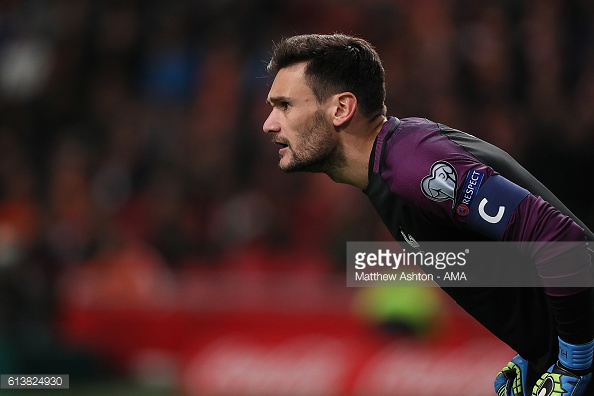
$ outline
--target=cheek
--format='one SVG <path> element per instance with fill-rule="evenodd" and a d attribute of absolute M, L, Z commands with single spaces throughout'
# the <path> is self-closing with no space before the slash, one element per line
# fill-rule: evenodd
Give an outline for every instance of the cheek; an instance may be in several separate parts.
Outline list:
<path fill-rule="evenodd" d="M 323 133 L 323 129 L 326 127 L 323 115 L 319 112 L 308 110 L 310 111 L 296 112 L 287 117 L 286 130 L 286 137 L 290 140 L 293 149 L 299 150 L 302 145 L 310 143 L 319 139 Z"/>
<path fill-rule="evenodd" d="M 288 139 L 292 142 L 296 142 L 300 141 L 307 132 L 306 118 L 298 117 L 288 119 L 285 125 L 286 127 L 285 131 Z"/>

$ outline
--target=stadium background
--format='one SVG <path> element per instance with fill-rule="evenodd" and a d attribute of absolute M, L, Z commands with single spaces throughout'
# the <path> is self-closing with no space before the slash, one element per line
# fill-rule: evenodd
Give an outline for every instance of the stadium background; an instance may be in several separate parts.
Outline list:
<path fill-rule="evenodd" d="M 472 133 L 506 149 L 554 191 L 585 223 L 594 224 L 594 50 L 594 5 L 589 1 L 559 0 L 477 2 L 469 0 L 271 1 L 208 0 L 182 1 L 3 0 L 0 4 L 0 373 L 70 374 L 71 394 L 182 395 L 321 395 L 442 394 L 490 395 L 492 378 L 513 354 L 456 309 L 437 289 L 349 289 L 345 287 L 345 240 L 390 240 L 362 193 L 318 175 L 285 175 L 277 169 L 277 151 L 260 129 L 269 109 L 264 102 L 270 81 L 264 67 L 273 41 L 292 34 L 341 32 L 363 36 L 377 47 L 387 72 L 389 114 L 426 117 Z"/>

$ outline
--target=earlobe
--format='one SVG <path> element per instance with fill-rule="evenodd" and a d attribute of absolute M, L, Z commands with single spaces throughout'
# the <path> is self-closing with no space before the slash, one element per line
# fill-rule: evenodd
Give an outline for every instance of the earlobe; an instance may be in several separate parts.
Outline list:
<path fill-rule="evenodd" d="M 337 127 L 341 126 L 350 121 L 354 114 L 357 106 L 357 100 L 353 93 L 348 92 L 344 92 L 337 95 L 336 98 L 336 108 L 334 116 L 334 125 Z"/>

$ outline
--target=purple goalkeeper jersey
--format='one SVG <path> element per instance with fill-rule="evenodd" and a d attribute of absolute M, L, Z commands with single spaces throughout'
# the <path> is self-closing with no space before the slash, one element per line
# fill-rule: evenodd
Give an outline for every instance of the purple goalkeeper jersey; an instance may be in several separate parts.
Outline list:
<path fill-rule="evenodd" d="M 424 119 L 416 118 L 397 119 L 389 118 L 378 135 L 370 161 L 370 182 L 365 191 L 393 236 L 398 240 L 414 244 L 419 241 L 471 241 L 484 240 L 507 241 L 570 242 L 582 243 L 581 249 L 569 244 L 567 250 L 556 248 L 543 248 L 546 244 L 523 244 L 542 278 L 547 293 L 559 295 L 576 293 L 575 288 L 564 289 L 583 282 L 584 277 L 591 278 L 591 266 L 586 240 L 594 240 L 592 233 L 548 190 L 505 152 L 473 136 Z"/>
<path fill-rule="evenodd" d="M 588 288 L 592 285 L 591 259 L 588 253 L 587 240 L 594 240 L 594 234 L 575 216 L 543 185 L 504 151 L 471 135 L 425 119 L 417 118 L 398 119 L 390 116 L 378 135 L 370 157 L 369 170 L 369 183 L 364 192 L 395 239 L 416 247 L 424 241 L 502 241 L 575 242 L 577 249 L 540 249 L 538 243 L 517 245 L 528 246 L 526 251 L 544 287 L 485 288 L 443 287 L 444 291 L 483 325 L 524 357 L 544 370 L 557 358 L 557 326 L 546 294 L 559 297 L 576 295 L 585 289 L 572 287 L 576 280 L 588 279 Z"/>

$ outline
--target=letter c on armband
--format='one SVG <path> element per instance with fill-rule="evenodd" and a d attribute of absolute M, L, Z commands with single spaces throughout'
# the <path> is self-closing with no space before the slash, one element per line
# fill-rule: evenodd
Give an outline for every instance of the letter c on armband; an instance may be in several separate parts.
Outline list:
<path fill-rule="evenodd" d="M 491 216 L 485 212 L 485 207 L 488 202 L 487 198 L 483 198 L 480 203 L 478 208 L 479 214 L 484 220 L 492 224 L 494 224 L 498 223 L 502 219 L 505 212 L 505 207 L 503 206 L 499 206 L 498 212 L 495 216 Z"/>

